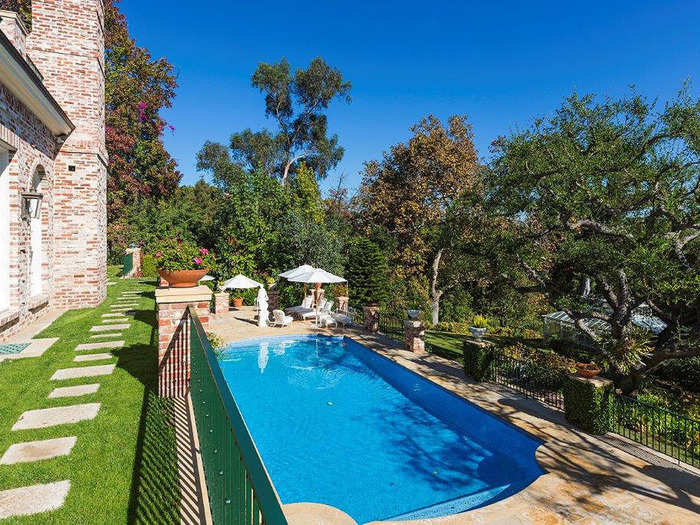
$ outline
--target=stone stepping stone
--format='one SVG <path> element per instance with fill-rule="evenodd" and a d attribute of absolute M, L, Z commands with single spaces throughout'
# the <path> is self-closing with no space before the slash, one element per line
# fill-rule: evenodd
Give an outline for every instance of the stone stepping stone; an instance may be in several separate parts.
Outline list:
<path fill-rule="evenodd" d="M 120 313 L 120 315 L 126 315 L 126 312 L 135 311 L 136 307 L 134 306 L 130 306 L 128 307 L 113 307 L 111 310 L 112 313 Z"/>
<path fill-rule="evenodd" d="M 130 324 L 125 324 L 101 325 L 94 326 L 89 330 L 92 332 L 103 332 L 113 330 L 122 330 L 130 328 Z"/>
<path fill-rule="evenodd" d="M 118 348 L 123 347 L 124 343 L 123 339 L 118 341 L 111 341 L 88 343 L 84 343 L 76 346 L 75 350 L 77 351 L 94 350 L 112 348 Z M 109 335 L 114 335 L 113 333 Z"/>
<path fill-rule="evenodd" d="M 132 321 L 132 318 L 128 317 L 124 317 L 122 316 L 120 317 L 112 317 L 103 319 L 100 321 L 104 324 L 115 323 L 122 323 L 126 322 L 127 323 Z"/>
<path fill-rule="evenodd" d="M 116 332 L 118 333 L 99 334 L 91 335 L 91 339 L 96 339 L 115 338 L 122 337 L 122 333 L 120 332 Z"/>
<path fill-rule="evenodd" d="M 132 302 L 126 301 L 122 301 L 124 302 L 116 302 L 111 304 L 110 307 L 113 308 L 120 308 L 132 306 L 134 307 L 140 305 L 138 304 L 140 303 L 131 301 Z"/>
<path fill-rule="evenodd" d="M 97 354 L 84 354 L 75 356 L 73 360 L 75 362 L 80 362 L 93 361 L 100 360 L 111 359 L 115 357 L 112 353 L 99 353 Z"/>
<path fill-rule="evenodd" d="M 113 313 L 108 313 L 102 314 L 102 317 L 105 318 L 109 318 L 122 317 L 127 314 L 120 312 L 111 312 Z"/>
<path fill-rule="evenodd" d="M 13 431 L 43 428 L 66 424 L 76 423 L 81 421 L 94 419 L 99 411 L 101 403 L 88 403 L 76 405 L 32 410 L 24 412 L 12 428 Z M 95 367 L 86 367 L 89 368 L 97 368 Z"/>
<path fill-rule="evenodd" d="M 70 488 L 70 480 L 66 480 L 45 484 L 40 484 L 0 491 L 0 519 L 18 516 L 30 515 L 57 509 L 63 505 Z"/>
<path fill-rule="evenodd" d="M 47 396 L 49 398 L 78 397 L 91 394 L 96 393 L 100 386 L 99 382 L 94 384 L 81 385 L 66 387 L 57 387 Z"/>
<path fill-rule="evenodd" d="M 68 437 L 20 443 L 10 446 L 0 460 L 0 464 L 9 465 L 17 463 L 23 463 L 43 460 L 61 456 L 69 455 L 77 440 L 77 437 Z"/>
<path fill-rule="evenodd" d="M 51 380 L 62 380 L 78 378 L 89 377 L 104 375 L 109 375 L 113 372 L 116 365 L 114 364 L 109 364 L 107 365 L 100 365 L 79 367 L 62 369 L 56 371 L 51 378 Z"/>

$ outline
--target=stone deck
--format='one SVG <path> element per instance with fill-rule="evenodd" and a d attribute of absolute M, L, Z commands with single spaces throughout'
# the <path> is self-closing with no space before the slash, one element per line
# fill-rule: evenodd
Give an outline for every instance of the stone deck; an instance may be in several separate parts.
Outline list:
<path fill-rule="evenodd" d="M 397 347 L 395 343 L 381 336 L 374 336 L 353 328 L 322 330 L 316 329 L 311 322 L 295 322 L 287 328 L 258 328 L 253 319 L 254 309 L 245 308 L 210 317 L 210 328 L 226 342 L 261 336 L 287 334 L 324 333 L 348 336 L 455 393 L 529 433 L 544 442 L 536 451 L 536 459 L 545 473 L 524 490 L 510 497 L 487 506 L 457 515 L 431 519 L 411 521 L 411 525 L 444 525 L 494 523 L 540 524 L 580 523 L 700 524 L 700 477 L 697 473 L 680 469 L 660 459 L 649 462 L 639 457 L 649 457 L 648 449 L 640 449 L 637 457 L 603 440 L 572 427 L 560 412 L 491 383 L 476 383 L 466 378 L 459 363 L 433 355 L 412 353 Z M 310 505 L 308 515 L 298 505 L 294 507 L 295 524 L 303 514 L 308 523 L 347 523 L 347 521 L 333 521 L 328 514 L 313 517 L 315 509 Z"/>

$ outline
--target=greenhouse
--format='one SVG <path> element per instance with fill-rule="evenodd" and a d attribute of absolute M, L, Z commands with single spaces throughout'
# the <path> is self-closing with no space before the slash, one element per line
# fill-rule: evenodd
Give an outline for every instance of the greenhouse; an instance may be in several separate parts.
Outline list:
<path fill-rule="evenodd" d="M 565 311 L 558 311 L 543 315 L 543 337 L 547 340 L 561 340 L 571 342 L 587 348 L 595 348 L 596 344 L 589 336 L 576 327 L 572 318 Z M 649 307 L 644 304 L 636 308 L 632 316 L 632 323 L 654 335 L 658 334 L 667 326 L 662 320 L 652 315 Z M 595 332 L 604 333 L 609 330 L 608 323 L 602 320 L 593 318 L 587 318 L 583 322 Z"/>

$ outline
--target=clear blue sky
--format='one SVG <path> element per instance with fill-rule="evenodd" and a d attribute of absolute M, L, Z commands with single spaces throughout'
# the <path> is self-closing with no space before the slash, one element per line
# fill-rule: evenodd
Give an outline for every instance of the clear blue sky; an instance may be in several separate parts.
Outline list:
<path fill-rule="evenodd" d="M 273 125 L 265 119 L 262 95 L 250 86 L 250 77 L 259 62 L 274 62 L 285 56 L 293 67 L 304 67 L 317 55 L 341 70 L 353 85 L 352 104 L 336 103 L 329 113 L 329 125 L 346 149 L 345 159 L 323 184 L 324 188 L 337 184 L 338 175 L 345 172 L 348 186 L 357 188 L 363 161 L 378 158 L 391 144 L 408 139 L 410 126 L 430 112 L 442 118 L 457 113 L 469 115 L 480 157 L 488 157 L 488 145 L 497 136 L 528 125 L 534 117 L 550 113 L 571 90 L 620 96 L 633 84 L 640 93 L 663 100 L 673 97 L 687 77 L 694 81 L 693 92 L 697 95 L 700 85 L 700 2 L 693 0 L 554 2 L 457 1 L 339 2 L 328 0 L 315 2 L 239 1 L 210 0 L 199 4 L 177 0 L 122 0 L 121 5 L 137 43 L 149 48 L 154 56 L 166 56 L 178 71 L 180 87 L 172 109 L 163 115 L 176 129 L 175 133 L 166 132 L 166 146 L 178 162 L 185 185 L 198 180 L 194 156 L 207 138 L 227 144 L 232 131 Z"/>

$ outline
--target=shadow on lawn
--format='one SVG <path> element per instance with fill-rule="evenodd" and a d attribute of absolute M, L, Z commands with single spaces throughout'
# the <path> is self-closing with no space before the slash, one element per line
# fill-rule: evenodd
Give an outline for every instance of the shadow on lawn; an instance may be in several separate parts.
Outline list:
<path fill-rule="evenodd" d="M 134 464 L 133 466 L 128 515 L 128 524 L 179 523 L 180 518 L 178 507 L 180 498 L 178 487 L 177 456 L 173 423 L 173 403 L 171 399 L 157 397 L 157 325 L 154 310 L 137 310 L 133 319 L 151 325 L 150 344 L 136 344 L 126 347 L 119 352 L 117 366 L 125 370 L 144 385 L 144 390 Z"/>

